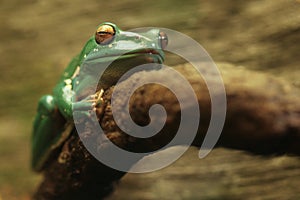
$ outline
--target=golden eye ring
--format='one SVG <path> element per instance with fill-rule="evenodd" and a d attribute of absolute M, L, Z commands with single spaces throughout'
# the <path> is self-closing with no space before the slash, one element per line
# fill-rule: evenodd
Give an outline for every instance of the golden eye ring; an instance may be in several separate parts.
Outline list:
<path fill-rule="evenodd" d="M 115 28 L 110 25 L 104 24 L 106 25 L 101 25 L 97 30 L 95 34 L 95 39 L 97 43 L 101 45 L 105 45 L 111 43 L 113 41 L 115 33 Z"/>

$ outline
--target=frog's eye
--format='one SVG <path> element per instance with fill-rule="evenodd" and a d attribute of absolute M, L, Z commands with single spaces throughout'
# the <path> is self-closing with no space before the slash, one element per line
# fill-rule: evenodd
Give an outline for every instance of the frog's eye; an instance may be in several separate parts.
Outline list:
<path fill-rule="evenodd" d="M 95 34 L 95 39 L 98 44 L 105 45 L 110 43 L 113 39 L 115 34 L 115 30 L 112 26 L 108 25 L 103 25 L 101 26 L 97 29 L 97 30 Z"/>

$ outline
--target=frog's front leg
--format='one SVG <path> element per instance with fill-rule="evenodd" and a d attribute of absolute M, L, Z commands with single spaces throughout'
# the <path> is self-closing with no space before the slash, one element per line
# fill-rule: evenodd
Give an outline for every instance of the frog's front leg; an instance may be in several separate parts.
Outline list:
<path fill-rule="evenodd" d="M 70 120 L 74 120 L 74 115 L 76 115 L 76 119 L 80 119 L 84 118 L 86 119 L 91 117 L 91 112 L 94 111 L 96 106 L 99 105 L 102 101 L 103 90 L 101 90 L 95 94 L 91 95 L 89 95 L 83 99 L 77 101 L 76 94 L 73 89 L 72 84 L 72 80 L 70 79 L 66 79 L 58 85 L 57 86 L 54 90 L 55 100 L 59 110 L 65 118 L 65 119 Z"/>
<path fill-rule="evenodd" d="M 87 97 L 77 102 L 74 102 L 72 105 L 73 115 L 73 119 L 75 114 L 76 115 L 76 119 L 93 119 L 92 116 L 92 112 L 94 112 L 96 111 L 96 107 L 102 104 L 103 100 L 102 98 L 104 91 L 102 88 L 101 90 L 92 95 L 90 95 Z"/>

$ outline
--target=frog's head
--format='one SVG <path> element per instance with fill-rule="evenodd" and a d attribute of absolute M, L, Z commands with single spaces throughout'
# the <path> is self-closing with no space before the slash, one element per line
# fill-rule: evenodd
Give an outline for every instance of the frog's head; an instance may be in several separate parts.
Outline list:
<path fill-rule="evenodd" d="M 164 60 L 164 54 L 163 50 L 166 48 L 168 41 L 167 35 L 158 29 L 151 29 L 146 32 L 137 32 L 139 33 L 123 31 L 113 23 L 106 22 L 99 25 L 94 36 L 91 37 L 83 49 L 80 55 L 80 64 L 82 64 L 84 68 L 89 68 L 89 70 L 97 68 L 101 68 L 101 66 L 106 66 L 109 62 L 109 66 L 106 70 L 103 77 L 104 79 L 115 80 L 117 81 L 126 71 L 139 65 L 150 63 L 162 63 Z"/>

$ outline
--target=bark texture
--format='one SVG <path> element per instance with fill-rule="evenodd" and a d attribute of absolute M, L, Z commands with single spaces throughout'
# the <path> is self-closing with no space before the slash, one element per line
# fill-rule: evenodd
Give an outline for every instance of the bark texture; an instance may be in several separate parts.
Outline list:
<path fill-rule="evenodd" d="M 256 154 L 283 154 L 300 155 L 300 118 L 299 89 L 283 81 L 266 74 L 247 70 L 241 67 L 235 67 L 229 64 L 220 63 L 219 66 L 226 90 L 227 104 L 227 110 L 225 124 L 217 146 L 220 146 L 249 151 Z M 114 185 L 125 173 L 110 168 L 97 161 L 85 148 L 75 131 L 63 146 L 60 153 L 47 168 L 44 173 L 44 179 L 35 195 L 35 199 L 98 199 L 104 197 L 112 191 Z M 147 125 L 150 121 L 149 110 L 152 105 L 159 104 L 165 108 L 167 116 L 164 127 L 155 136 L 143 139 L 134 137 L 125 133 L 117 126 L 112 114 L 111 100 L 114 86 L 105 91 L 103 98 L 104 102 L 96 111 L 100 124 L 107 138 L 116 145 L 124 149 L 136 152 L 147 152 L 157 150 L 167 144 L 176 135 L 180 122 L 182 110 L 186 109 L 192 113 L 193 106 L 188 95 L 182 99 L 186 102 L 184 107 L 180 107 L 177 99 L 170 89 L 158 84 L 147 84 L 137 89 L 131 97 L 129 103 L 130 116 L 137 125 Z M 193 142 L 194 146 L 200 147 L 204 139 L 211 115 L 211 103 L 207 87 L 200 75 L 189 64 L 174 67 L 188 80 L 195 92 L 200 109 L 201 115 L 197 135 Z M 122 108 L 127 105 L 123 98 L 127 95 L 140 79 L 144 81 L 156 79 L 158 83 L 163 78 L 169 85 L 178 84 L 176 78 L 169 74 L 167 70 L 140 72 L 133 75 L 119 85 L 120 89 L 113 96 L 117 100 L 114 109 L 122 114 L 118 118 L 120 124 L 125 124 L 129 117 L 126 113 L 122 113 Z M 79 122 L 86 123 L 84 132 L 86 140 L 104 137 L 93 132 L 88 122 Z M 217 76 L 208 69 L 205 78 L 212 84 L 218 85 Z M 100 153 L 109 150 L 111 144 L 102 141 L 94 146 L 99 149 Z M 160 115 L 153 115 L 150 120 L 157 122 L 164 120 Z M 213 87 L 217 91 L 216 96 L 221 95 L 217 87 Z M 185 87 L 178 91 L 184 94 Z M 205 68 L 206 63 L 199 63 Z M 193 133 L 186 132 L 186 136 Z M 183 139 L 181 144 L 185 144 Z"/>

